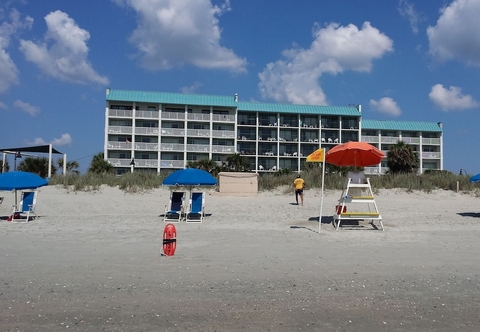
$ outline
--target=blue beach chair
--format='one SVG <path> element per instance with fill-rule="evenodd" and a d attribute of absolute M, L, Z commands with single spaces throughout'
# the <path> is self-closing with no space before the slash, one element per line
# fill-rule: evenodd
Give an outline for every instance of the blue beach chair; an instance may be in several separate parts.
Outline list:
<path fill-rule="evenodd" d="M 192 192 L 190 198 L 190 208 L 187 214 L 186 215 L 186 222 L 202 222 L 205 214 L 204 210 L 205 208 L 205 193 L 203 192 Z"/>
<path fill-rule="evenodd" d="M 21 201 L 19 206 L 14 205 L 14 210 L 12 216 L 12 222 L 28 222 L 30 218 L 30 214 L 35 215 L 35 219 L 37 217 L 35 213 L 36 202 L 37 192 L 35 191 L 23 191 L 21 197 Z M 21 216 L 26 214 L 26 220 Z"/>
<path fill-rule="evenodd" d="M 169 221 L 178 222 L 182 221 L 184 218 L 184 206 L 185 192 L 171 192 L 169 204 L 165 206 L 164 221 L 165 222 Z"/>

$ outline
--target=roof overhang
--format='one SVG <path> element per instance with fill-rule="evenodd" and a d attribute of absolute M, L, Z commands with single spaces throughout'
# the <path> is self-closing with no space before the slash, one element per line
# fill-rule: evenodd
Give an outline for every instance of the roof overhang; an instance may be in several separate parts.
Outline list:
<path fill-rule="evenodd" d="M 50 151 L 50 145 L 39 145 L 37 146 L 24 147 L 8 148 L 2 148 L 1 147 L 0 152 L 9 152 L 13 153 L 20 152 L 26 152 L 45 153 L 49 153 Z M 51 152 L 57 154 L 64 154 L 52 147 Z"/>

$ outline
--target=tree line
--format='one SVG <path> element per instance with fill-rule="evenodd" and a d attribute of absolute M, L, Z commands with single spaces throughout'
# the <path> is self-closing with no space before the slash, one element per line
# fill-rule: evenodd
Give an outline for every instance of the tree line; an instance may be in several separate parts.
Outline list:
<path fill-rule="evenodd" d="M 388 173 L 393 174 L 401 174 L 417 172 L 419 167 L 419 157 L 413 146 L 402 141 L 398 141 L 397 144 L 389 146 L 389 150 L 387 153 L 387 161 Z M 214 176 L 223 171 L 232 172 L 251 172 L 251 165 L 247 158 L 238 153 L 234 153 L 226 157 L 225 161 L 220 162 L 209 159 L 188 162 L 187 167 L 203 169 Z M 34 173 L 44 178 L 48 177 L 48 158 L 44 157 L 26 157 L 19 162 L 15 170 Z M 104 173 L 113 173 L 114 169 L 113 165 L 103 158 L 105 153 L 101 152 L 93 156 L 93 157 L 87 172 L 99 174 Z M 78 161 L 67 161 L 66 166 L 66 174 L 80 174 Z M 52 174 L 63 173 L 63 166 L 64 160 L 60 157 L 52 166 Z M 338 172 L 345 173 L 351 168 L 339 167 L 327 164 L 327 172 Z M 320 164 L 314 163 L 305 163 L 303 168 L 320 167 Z M 276 173 L 283 174 L 291 171 L 287 169 L 279 169 Z M 10 171 L 10 165 L 6 161 L 5 166 L 6 171 Z M 2 168 L 2 162 L 0 159 L 0 171 Z"/>

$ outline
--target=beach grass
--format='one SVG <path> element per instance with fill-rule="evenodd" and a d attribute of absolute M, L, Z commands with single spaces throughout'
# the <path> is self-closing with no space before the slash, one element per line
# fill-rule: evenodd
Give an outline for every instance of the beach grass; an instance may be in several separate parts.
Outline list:
<path fill-rule="evenodd" d="M 163 179 L 169 174 L 163 173 L 155 173 L 133 172 L 119 176 L 112 174 L 98 174 L 88 173 L 79 175 L 73 174 L 65 175 L 54 175 L 48 184 L 61 186 L 70 191 L 92 191 L 97 190 L 102 186 L 118 187 L 127 192 L 141 192 L 161 187 Z M 428 172 L 422 175 L 412 174 L 386 174 L 369 176 L 372 187 L 376 190 L 397 188 L 409 191 L 417 191 L 430 192 L 437 189 L 454 191 L 473 192 L 480 197 L 480 185 L 469 182 L 469 176 L 457 175 L 447 171 L 438 171 L 436 172 Z M 258 191 L 271 191 L 283 186 L 291 187 L 296 173 L 282 172 L 260 174 L 258 178 Z M 303 171 L 301 175 L 307 184 L 307 189 L 321 188 L 322 173 L 320 168 L 313 168 Z M 325 190 L 341 190 L 346 177 L 340 173 L 325 174 Z"/>

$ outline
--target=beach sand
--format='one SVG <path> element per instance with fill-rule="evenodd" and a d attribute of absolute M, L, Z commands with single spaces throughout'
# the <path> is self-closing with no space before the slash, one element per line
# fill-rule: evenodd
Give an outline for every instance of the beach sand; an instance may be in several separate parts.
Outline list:
<path fill-rule="evenodd" d="M 206 204 L 207 216 L 203 223 L 177 223 L 177 248 L 174 256 L 162 256 L 162 235 L 165 224 L 161 216 L 169 199 L 169 191 L 163 188 L 143 193 L 126 193 L 116 188 L 104 187 L 98 192 L 70 192 L 58 187 L 42 187 L 38 195 L 37 208 L 38 219 L 22 224 L 0 220 L 0 331 L 365 331 L 480 331 L 480 199 L 472 194 L 438 190 L 432 193 L 379 190 L 376 199 L 386 231 L 377 230 L 367 223 L 356 226 L 345 225 L 337 232 L 329 221 L 341 191 L 328 191 L 325 196 L 323 224 L 320 233 L 318 225 L 320 194 L 318 190 L 305 190 L 305 207 L 294 205 L 293 191 L 280 189 L 253 197 L 222 196 L 207 191 Z M 0 216 L 8 216 L 14 195 L 4 192 L 5 200 L 0 208 Z"/>

